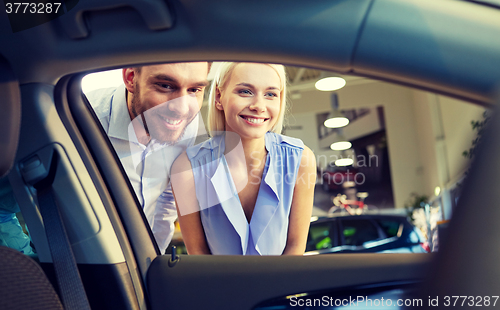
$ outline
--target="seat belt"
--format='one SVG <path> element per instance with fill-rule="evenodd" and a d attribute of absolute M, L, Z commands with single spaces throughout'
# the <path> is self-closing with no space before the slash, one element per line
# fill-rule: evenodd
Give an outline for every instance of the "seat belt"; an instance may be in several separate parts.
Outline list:
<path fill-rule="evenodd" d="M 48 172 L 45 177 L 34 184 L 34 188 L 37 190 L 38 204 L 43 221 L 50 250 L 59 287 L 60 296 L 65 310 L 91 310 L 71 246 L 61 216 L 57 203 L 54 190 L 52 185 L 55 177 L 59 159 L 59 155 L 57 151 L 53 150 Z"/>

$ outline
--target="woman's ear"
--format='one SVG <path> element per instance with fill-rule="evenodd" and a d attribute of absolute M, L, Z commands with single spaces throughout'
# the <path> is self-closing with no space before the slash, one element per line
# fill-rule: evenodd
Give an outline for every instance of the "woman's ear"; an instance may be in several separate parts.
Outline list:
<path fill-rule="evenodd" d="M 219 88 L 217 87 L 216 86 L 215 102 L 216 108 L 219 110 L 223 111 L 223 107 L 221 103 L 221 92 Z"/>
<path fill-rule="evenodd" d="M 125 86 L 128 92 L 133 93 L 134 93 L 135 87 L 135 82 L 134 77 L 135 79 L 136 72 L 135 68 L 124 68 L 122 71 L 122 75 Z"/>

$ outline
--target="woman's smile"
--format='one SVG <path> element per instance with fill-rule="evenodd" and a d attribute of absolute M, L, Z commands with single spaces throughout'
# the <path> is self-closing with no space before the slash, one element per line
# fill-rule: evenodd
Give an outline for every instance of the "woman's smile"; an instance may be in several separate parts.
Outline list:
<path fill-rule="evenodd" d="M 255 117 L 243 115 L 239 115 L 240 117 L 241 118 L 252 125 L 261 125 L 265 122 L 269 120 L 269 118 L 265 118 Z"/>

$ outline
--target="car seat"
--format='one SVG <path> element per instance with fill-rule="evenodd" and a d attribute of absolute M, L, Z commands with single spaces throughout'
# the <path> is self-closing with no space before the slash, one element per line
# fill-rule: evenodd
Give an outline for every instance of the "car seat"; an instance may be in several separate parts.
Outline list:
<path fill-rule="evenodd" d="M 0 309 L 7 310 L 27 309 L 34 310 L 54 310 L 63 309 L 61 302 L 52 285 L 39 265 L 30 257 L 8 247 L 0 246 Z M 0 167 L 0 177 L 7 175 L 13 165 L 18 143 L 21 119 L 21 104 L 19 84 L 13 73 L 11 68 L 7 61 L 0 54 L 0 93 L 2 112 L 0 116 Z"/>
<path fill-rule="evenodd" d="M 27 309 L 34 310 L 52 310 L 63 309 L 62 305 L 57 294 L 41 268 L 35 261 L 28 256 L 8 247 L 0 246 L 0 309 L 9 310 L 23 310 Z"/>

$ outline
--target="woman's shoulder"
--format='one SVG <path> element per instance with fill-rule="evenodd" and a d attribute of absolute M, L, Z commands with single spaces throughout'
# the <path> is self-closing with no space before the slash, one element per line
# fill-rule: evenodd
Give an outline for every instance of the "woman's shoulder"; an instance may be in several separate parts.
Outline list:
<path fill-rule="evenodd" d="M 272 142 L 281 146 L 285 146 L 289 148 L 301 150 L 298 152 L 292 152 L 296 154 L 300 154 L 301 158 L 300 163 L 301 167 L 310 167 L 306 169 L 312 169 L 313 166 L 316 170 L 316 162 L 314 152 L 310 148 L 305 145 L 301 139 L 296 138 L 283 135 L 271 132 L 268 132 L 265 138 L 269 141 L 274 141 Z"/>
<path fill-rule="evenodd" d="M 180 172 L 186 171 L 191 169 L 191 165 L 190 161 L 187 156 L 186 151 L 184 151 L 176 158 L 172 165 L 171 170 L 171 174 L 172 176 L 177 174 Z"/>
<path fill-rule="evenodd" d="M 221 141 L 221 137 L 220 136 L 216 136 L 195 145 L 187 148 L 186 150 L 186 154 L 189 159 L 191 159 L 202 156 L 207 156 L 211 154 L 211 151 L 219 145 Z"/>
<path fill-rule="evenodd" d="M 302 140 L 297 138 L 291 137 L 285 135 L 279 134 L 273 132 L 269 132 L 266 134 L 266 138 L 272 142 L 272 143 L 284 146 L 291 146 L 297 148 L 304 149 L 305 146 Z"/>

